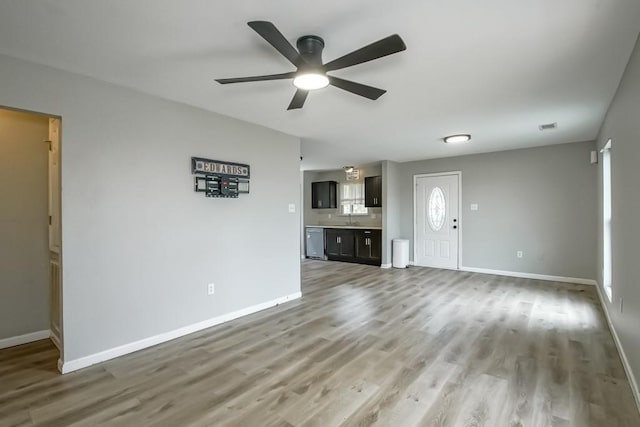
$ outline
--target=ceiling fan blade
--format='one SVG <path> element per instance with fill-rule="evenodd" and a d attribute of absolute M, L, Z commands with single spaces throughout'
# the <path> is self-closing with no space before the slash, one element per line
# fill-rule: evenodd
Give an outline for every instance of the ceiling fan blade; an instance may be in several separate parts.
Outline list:
<path fill-rule="evenodd" d="M 331 76 L 328 76 L 330 84 L 344 90 L 367 98 L 372 100 L 376 100 L 386 92 L 385 90 L 346 80 Z"/>
<path fill-rule="evenodd" d="M 306 63 L 297 50 L 295 49 L 275 26 L 273 23 L 266 21 L 252 21 L 247 24 L 260 35 L 293 64 L 298 68 Z"/>
<path fill-rule="evenodd" d="M 308 94 L 307 90 L 298 89 L 295 93 L 293 98 L 288 107 L 287 110 L 298 109 L 302 108 L 304 104 Z"/>
<path fill-rule="evenodd" d="M 223 84 L 246 82 L 266 81 L 271 80 L 287 79 L 295 77 L 296 73 L 294 72 L 290 72 L 286 73 L 276 74 L 259 76 L 245 77 L 235 78 L 215 79 L 218 83 Z"/>
<path fill-rule="evenodd" d="M 326 71 L 331 71 L 340 69 L 363 63 L 389 55 L 406 50 L 406 46 L 402 39 L 396 34 L 394 34 L 343 56 L 327 63 L 324 67 Z"/>

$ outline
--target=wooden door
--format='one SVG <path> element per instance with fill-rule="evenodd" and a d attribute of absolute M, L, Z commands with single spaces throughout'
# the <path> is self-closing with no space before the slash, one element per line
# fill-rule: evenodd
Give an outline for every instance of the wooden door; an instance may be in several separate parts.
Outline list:
<path fill-rule="evenodd" d="M 62 339 L 62 300 L 61 277 L 61 224 L 60 217 L 61 213 L 60 204 L 60 120 L 56 118 L 49 118 L 49 147 L 48 176 L 49 186 L 48 190 L 49 196 L 49 240 L 50 262 L 50 323 L 52 340 L 60 350 Z"/>

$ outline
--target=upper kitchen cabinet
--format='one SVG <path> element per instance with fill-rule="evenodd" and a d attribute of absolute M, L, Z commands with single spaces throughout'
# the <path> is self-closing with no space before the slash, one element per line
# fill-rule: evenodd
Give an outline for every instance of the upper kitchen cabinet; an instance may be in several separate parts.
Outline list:
<path fill-rule="evenodd" d="M 382 207 L 382 176 L 374 176 L 370 177 L 365 177 L 365 207 Z"/>
<path fill-rule="evenodd" d="M 320 182 L 312 182 L 312 208 L 316 209 L 333 208 L 337 208 L 337 199 L 336 195 L 337 191 L 337 181 L 322 181 Z"/>

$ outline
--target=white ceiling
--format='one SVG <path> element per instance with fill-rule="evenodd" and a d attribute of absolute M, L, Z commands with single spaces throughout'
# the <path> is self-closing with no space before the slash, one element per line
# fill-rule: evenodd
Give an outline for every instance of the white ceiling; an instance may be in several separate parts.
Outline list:
<path fill-rule="evenodd" d="M 640 1 L 634 0 L 439 0 L 374 0 L 274 1 L 252 0 L 219 1 L 203 0 L 34 0 L 0 2 L 0 53 L 72 71 L 300 136 L 303 141 L 303 169 L 320 169 L 384 160 L 405 161 L 594 139 L 619 82 L 640 28 Z M 299 35 L 315 34 L 325 38 L 325 62 L 391 34 L 400 34 L 408 51 L 339 71 L 334 75 L 389 90 L 376 102 L 331 87 L 310 94 L 303 110 L 285 111 L 295 90 L 288 80 L 220 86 L 212 79 L 293 71 L 293 66 L 245 24 L 251 20 L 271 20 L 294 46 Z M 453 146 L 442 143 L 442 136 L 462 132 L 474 135 L 471 144 Z M 540 133 L 537 125 L 557 121 L 559 129 Z"/>

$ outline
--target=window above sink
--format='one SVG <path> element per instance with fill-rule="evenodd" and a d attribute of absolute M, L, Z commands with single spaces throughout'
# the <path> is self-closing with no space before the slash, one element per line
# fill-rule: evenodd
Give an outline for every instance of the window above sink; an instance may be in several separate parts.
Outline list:
<path fill-rule="evenodd" d="M 363 215 L 368 215 L 368 209 L 365 205 L 365 190 L 363 182 L 348 182 L 340 184 L 340 194 L 339 215 L 350 215 L 354 216 Z"/>

